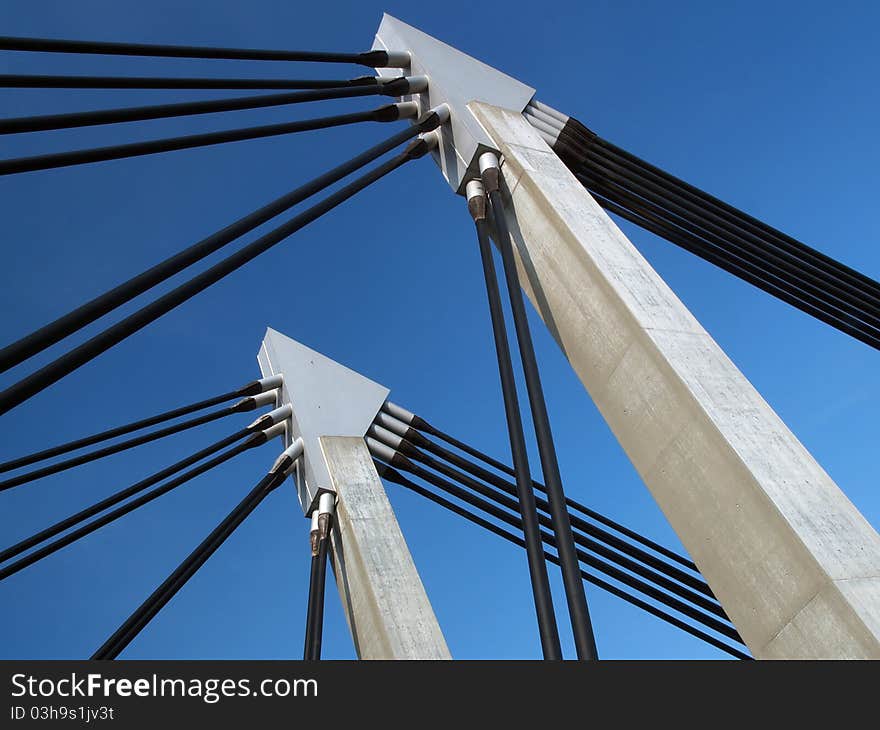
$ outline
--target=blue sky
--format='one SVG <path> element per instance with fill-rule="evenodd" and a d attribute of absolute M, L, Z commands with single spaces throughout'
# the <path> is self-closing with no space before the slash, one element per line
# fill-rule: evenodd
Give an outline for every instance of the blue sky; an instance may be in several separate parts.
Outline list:
<path fill-rule="evenodd" d="M 880 278 L 875 172 L 880 161 L 876 37 L 880 11 L 874 3 L 561 2 L 553 5 L 501 2 L 426 4 L 254 0 L 248 2 L 7 0 L 0 7 L 0 27 L 9 35 L 346 51 L 367 49 L 383 9 L 536 87 L 540 99 L 581 120 L 601 135 L 867 273 Z M 492 454 L 507 455 L 506 432 L 477 249 L 469 218 L 429 160 L 407 167 L 8 415 L 0 422 L 0 460 L 229 389 L 257 376 L 255 354 L 267 324 L 391 388 L 392 399 Z M 387 127 L 341 129 L 1 179 L 0 342 L 11 341 L 381 139 Z M 874 526 L 880 524 L 875 462 L 878 353 L 647 233 L 624 226 L 636 244 Z M 274 446 L 248 454 L 0 584 L 0 658 L 75 658 L 88 656 L 243 496 L 276 455 Z M 129 658 L 296 658 L 301 656 L 308 562 L 306 524 L 290 487 L 275 492 L 127 649 Z M 391 484 L 388 492 L 454 656 L 462 658 L 534 658 L 540 655 L 524 557 L 518 550 Z M 533 328 L 567 494 L 673 547 L 677 540 L 551 338 L 534 317 Z M 9 544 L 239 427 L 227 421 L 0 494 L 0 544 Z M 354 101 L 98 128 L 0 138 L 1 157 L 256 124 L 373 106 Z M 0 53 L 0 73 L 335 76 L 341 69 L 262 63 L 58 56 Z M 713 658 L 716 650 L 588 586 L 600 656 L 607 658 Z M 0 115 L 9 116 L 219 96 L 217 92 L 3 90 Z M 324 657 L 351 658 L 354 652 L 335 591 L 328 590 Z M 558 571 L 551 569 L 566 655 L 573 656 Z M 58 348 L 0 379 L 6 385 L 62 351 Z"/>

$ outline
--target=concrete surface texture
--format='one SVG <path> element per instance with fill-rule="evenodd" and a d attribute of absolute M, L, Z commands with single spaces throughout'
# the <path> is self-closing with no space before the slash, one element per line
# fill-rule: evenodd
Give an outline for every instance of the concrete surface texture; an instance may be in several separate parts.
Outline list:
<path fill-rule="evenodd" d="M 343 608 L 360 659 L 451 659 L 450 653 L 405 541 L 363 438 L 325 436 L 320 439 L 322 454 L 338 497 L 332 540 L 331 559 Z"/>

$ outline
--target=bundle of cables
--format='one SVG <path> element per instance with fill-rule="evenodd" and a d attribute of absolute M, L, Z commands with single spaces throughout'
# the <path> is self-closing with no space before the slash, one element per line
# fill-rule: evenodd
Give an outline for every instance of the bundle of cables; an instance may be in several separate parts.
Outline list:
<path fill-rule="evenodd" d="M 847 334 L 880 350 L 880 283 L 605 140 L 577 120 L 534 100 L 524 111 L 525 116 L 604 209 L 653 233 L 691 252 Z"/>

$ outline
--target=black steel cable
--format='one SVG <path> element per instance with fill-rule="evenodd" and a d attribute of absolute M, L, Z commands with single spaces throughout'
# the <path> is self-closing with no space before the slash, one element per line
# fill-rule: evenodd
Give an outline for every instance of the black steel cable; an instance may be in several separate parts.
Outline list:
<path fill-rule="evenodd" d="M 601 148 L 593 148 L 587 151 L 587 157 L 579 170 L 601 172 L 601 179 L 638 189 L 641 196 L 650 198 L 678 216 L 730 241 L 731 245 L 738 249 L 745 249 L 785 269 L 794 270 L 800 277 L 811 281 L 837 298 L 876 316 L 880 313 L 880 292 L 867 291 L 864 286 L 854 284 L 846 277 L 842 277 L 834 267 L 812 260 L 790 250 L 780 248 L 763 236 L 718 214 L 713 208 L 695 203 L 670 183 L 660 184 L 645 171 L 609 155 Z"/>
<path fill-rule="evenodd" d="M 333 523 L 333 513 L 326 513 L 327 522 L 326 529 L 322 529 L 318 545 L 318 554 L 316 559 L 315 590 L 312 617 L 310 653 L 308 659 L 314 661 L 321 660 L 326 578 L 326 570 L 330 541 L 330 533 Z"/>
<path fill-rule="evenodd" d="M 468 206 L 474 219 L 486 289 L 503 398 L 509 440 L 515 472 L 515 487 L 525 540 L 529 573 L 543 655 L 545 660 L 559 660 L 563 658 L 547 569 L 543 554 L 543 550 L 521 415 L 503 310 L 486 219 L 486 198 L 482 194 L 477 198 L 469 198 Z"/>
<path fill-rule="evenodd" d="M 314 640 L 313 634 L 314 626 L 314 620 L 315 602 L 317 595 L 317 579 L 319 570 L 318 563 L 318 555 L 315 551 L 311 556 L 310 561 L 309 586 L 307 602 L 307 607 L 303 656 L 303 660 L 309 660 L 312 655 Z M 317 541 L 315 545 L 315 550 L 317 550 Z"/>
<path fill-rule="evenodd" d="M 709 591 L 708 596 L 701 591 L 697 592 L 640 563 L 610 549 L 603 544 L 579 533 L 573 533 L 573 542 L 612 562 L 716 616 L 725 621 L 729 621 L 727 615 Z M 490 486 L 477 481 L 465 474 L 403 443 L 399 449 L 397 460 L 391 461 L 393 465 L 424 478 L 430 473 L 412 463 L 407 457 L 411 458 L 514 512 L 519 512 L 519 504 L 515 498 Z M 538 515 L 539 524 L 552 528 L 553 524 L 551 519 L 543 515 Z M 549 505 L 542 500 L 536 500 L 539 508 L 545 512 L 549 512 Z M 575 547 L 576 554 L 588 555 Z M 708 587 L 701 583 L 697 584 L 708 591 Z M 587 560 L 595 560 L 591 555 Z"/>
<path fill-rule="evenodd" d="M 389 54 L 384 51 L 372 51 L 360 53 L 343 53 L 290 50 L 246 49 L 159 44 L 131 43 L 14 37 L 2 36 L 0 40 L 0 50 L 85 54 L 185 58 L 251 60 L 319 62 L 356 64 L 374 68 L 384 68 L 389 66 Z"/>
<path fill-rule="evenodd" d="M 284 471 L 272 471 L 265 475 L 257 484 L 227 516 L 195 549 L 172 573 L 129 617 L 105 642 L 90 658 L 97 660 L 115 659 L 146 625 L 173 597 L 268 494 L 282 483 L 285 477 Z"/>
<path fill-rule="evenodd" d="M 8 134 L 76 128 L 89 126 L 170 118 L 203 114 L 288 105 L 325 100 L 351 98 L 379 95 L 400 96 L 409 87 L 404 78 L 371 86 L 360 86 L 313 90 L 215 100 L 176 103 L 37 116 L 0 119 L 0 134 Z"/>
<path fill-rule="evenodd" d="M 71 151 L 0 160 L 0 176 L 136 157 L 254 139 L 326 129 L 366 122 L 385 122 L 396 121 L 399 117 L 397 107 L 392 104 L 371 110 L 312 119 L 181 136 Z"/>
<path fill-rule="evenodd" d="M 606 202 L 630 210 L 627 219 L 659 235 L 826 323 L 876 348 L 880 331 L 868 323 L 880 323 L 877 317 L 879 310 L 871 301 L 871 295 L 858 292 L 845 281 L 841 282 L 832 271 L 801 260 L 784 250 L 781 258 L 775 245 L 756 239 L 759 245 L 744 250 L 742 239 L 729 239 L 730 229 L 722 230 L 714 224 L 726 222 L 695 206 L 675 192 L 674 185 L 658 186 L 641 176 L 636 165 L 612 156 L 610 160 L 594 154 L 602 148 L 592 146 L 596 138 L 565 126 L 554 145 L 560 156 L 604 207 Z M 667 200 L 670 196 L 686 207 L 676 207 L 681 215 L 670 214 L 662 205 L 677 206 Z M 607 169 L 609 165 L 622 174 L 611 180 L 615 173 Z M 662 195 L 653 202 L 646 199 L 655 193 Z"/>
<path fill-rule="evenodd" d="M 776 255 L 763 244 L 754 244 L 743 237 L 738 237 L 687 211 L 666 198 L 656 195 L 636 180 L 623 178 L 604 168 L 586 165 L 576 173 L 581 181 L 597 189 L 610 199 L 629 200 L 631 205 L 644 207 L 673 225 L 699 237 L 727 256 L 734 256 L 741 261 L 743 266 L 751 266 L 758 273 L 793 289 L 795 294 L 832 313 L 838 309 L 840 318 L 855 317 L 851 322 L 852 326 L 862 326 L 880 335 L 880 308 L 840 287 L 821 274 L 815 274 L 799 262 L 793 263 Z"/>
<path fill-rule="evenodd" d="M 696 203 L 704 209 L 708 208 L 733 224 L 744 228 L 763 238 L 766 242 L 803 260 L 832 271 L 842 280 L 848 281 L 876 300 L 880 300 L 880 283 L 858 271 L 828 256 L 710 194 L 641 159 L 604 139 L 597 137 L 595 142 L 610 155 L 629 162 L 648 174 L 660 183 L 667 185 L 683 196 Z"/>
<path fill-rule="evenodd" d="M 402 153 L 383 163 L 256 240 L 184 283 L 45 366 L 0 393 L 0 414 L 5 413 L 50 385 L 212 285 L 353 196 L 360 191 L 406 163 L 427 153 L 429 146 L 424 140 L 417 140 Z"/>
<path fill-rule="evenodd" d="M 574 515 L 570 515 L 573 527 L 627 555 L 636 559 L 675 580 L 713 599 L 714 595 L 709 587 L 701 578 L 691 575 L 637 547 L 626 542 L 609 532 L 589 523 Z M 430 452 L 483 481 L 502 490 L 507 493 L 516 496 L 518 491 L 513 484 L 493 473 L 436 444 L 417 432 L 412 430 L 404 436 L 402 453 L 413 456 L 406 448 L 406 442 Z M 550 509 L 547 501 L 541 500 L 537 504 L 546 512 Z M 381 424 L 381 420 L 377 419 L 377 423 Z"/>
<path fill-rule="evenodd" d="M 553 148 L 573 171 L 601 169 L 601 177 L 627 181 L 662 197 L 667 207 L 677 206 L 682 216 L 723 236 L 732 237 L 733 246 L 757 246 L 756 254 L 785 267 L 794 267 L 802 277 L 814 278 L 832 296 L 845 298 L 853 305 L 876 317 L 880 314 L 880 283 L 811 248 L 789 236 L 601 138 L 573 118 L 559 132 Z"/>
<path fill-rule="evenodd" d="M 727 621 L 706 613 L 673 595 L 664 592 L 652 584 L 626 573 L 612 565 L 577 548 L 576 555 L 579 561 L 683 614 L 709 628 L 736 641 L 741 642 L 739 635 Z M 461 488 L 441 477 L 411 464 L 394 460 L 389 465 L 408 471 L 428 483 L 510 525 L 521 529 L 520 521 L 515 514 L 499 507 Z M 547 531 L 541 530 L 542 541 L 558 549 L 556 538 Z M 496 496 L 485 494 L 490 500 L 497 501 Z"/>
<path fill-rule="evenodd" d="M 18 555 L 86 520 L 165 479 L 253 433 L 253 428 L 244 428 L 145 478 L 54 524 L 0 552 L 0 564 Z"/>
<path fill-rule="evenodd" d="M 563 581 L 578 658 L 584 660 L 597 659 L 596 646 L 584 589 L 579 573 L 571 528 L 548 415 L 513 252 L 500 189 L 501 170 L 496 166 L 483 170 L 482 179 L 490 201 L 497 235 L 496 239 L 501 255 L 514 324 L 544 479 L 550 504 L 554 532 L 558 541 Z"/>
<path fill-rule="evenodd" d="M 0 88 L 55 88 L 78 89 L 254 89 L 318 89 L 374 85 L 378 83 L 378 77 L 367 76 L 351 79 L 308 80 L 297 79 L 237 78 L 146 77 L 92 76 L 70 75 L 40 75 L 0 74 Z"/>
<path fill-rule="evenodd" d="M 415 415 L 410 424 L 415 429 L 426 432 L 445 441 L 463 452 L 482 460 L 495 468 L 505 472 L 511 476 L 515 476 L 515 470 L 511 467 L 478 450 L 466 443 L 436 428 L 419 416 Z"/>
<path fill-rule="evenodd" d="M 654 222 L 652 231 L 827 323 L 869 344 L 877 336 L 880 323 L 880 284 L 788 237 L 788 244 L 776 239 L 772 228 L 753 219 L 754 225 L 745 220 L 750 217 L 603 140 L 570 117 L 550 142 L 563 161 L 595 193 L 604 193 L 604 198 L 633 209 L 635 213 L 644 212 L 644 206 L 653 206 L 653 213 L 663 220 Z M 671 238 L 656 228 L 664 224 L 683 229 L 709 243 L 694 247 L 685 246 L 673 233 Z M 720 255 L 733 262 L 735 269 L 704 253 L 707 244 L 721 249 Z M 540 116 L 528 118 L 540 129 L 547 124 Z M 636 196 L 637 203 L 620 200 L 627 195 Z M 744 275 L 740 272 L 743 266 L 753 268 Z M 715 203 L 726 207 L 727 211 L 719 209 Z M 556 128 L 561 122 L 548 125 Z M 769 285 L 762 281 L 771 278 Z"/>
<path fill-rule="evenodd" d="M 692 605 L 677 597 L 661 590 L 655 584 L 628 574 L 613 565 L 576 547 L 575 554 L 578 562 L 582 562 L 674 609 L 702 623 L 713 630 L 740 642 L 739 635 L 729 623 L 729 619 L 717 615 L 708 615 Z M 521 521 L 515 516 L 517 507 L 505 502 L 502 495 L 491 490 L 483 491 L 474 486 L 469 486 L 499 504 L 504 504 L 511 512 L 501 509 L 442 478 L 412 463 L 408 464 L 395 459 L 391 464 L 411 473 L 456 497 L 515 527 L 521 528 Z M 542 541 L 558 549 L 557 539 L 551 534 L 542 530 Z M 542 519 L 542 524 L 550 525 Z"/>
<path fill-rule="evenodd" d="M 116 427 L 24 456 L 0 464 L 0 473 L 9 471 L 108 440 L 201 410 L 230 400 L 258 393 L 260 390 L 252 390 L 257 386 L 252 382 L 244 387 L 146 418 Z"/>
<path fill-rule="evenodd" d="M 593 575 L 581 570 L 583 579 L 627 602 L 705 642 L 739 659 L 751 659 L 750 656 L 691 625 Z M 522 538 L 507 531 L 452 502 L 424 488 L 405 477 L 396 470 L 380 461 L 373 460 L 382 478 L 400 485 L 491 532 L 521 547 L 526 547 Z M 545 551 L 545 559 L 559 566 L 559 557 Z"/>
<path fill-rule="evenodd" d="M 697 566 L 690 560 L 644 536 L 566 496 L 566 505 L 575 510 L 666 557 L 695 572 L 699 573 Z M 515 471 L 509 466 L 439 429 L 429 423 L 422 417 L 415 415 L 409 424 L 412 428 L 423 431 L 442 440 L 463 452 L 488 464 L 494 468 L 510 476 L 515 476 Z M 534 487 L 540 491 L 546 493 L 546 489 L 542 483 L 533 480 Z"/>
<path fill-rule="evenodd" d="M 880 340 L 880 330 L 853 316 L 838 309 L 837 305 L 831 304 L 821 291 L 818 297 L 805 290 L 801 282 L 788 276 L 774 273 L 762 264 L 744 259 L 741 252 L 728 250 L 710 234 L 696 231 L 671 219 L 655 206 L 630 194 L 597 181 L 591 176 L 579 172 L 578 177 L 591 193 L 628 208 L 642 218 L 671 231 L 668 240 L 684 248 L 679 238 L 686 236 L 690 243 L 688 250 L 777 297 L 788 296 L 787 301 L 803 311 L 819 318 L 819 312 L 822 320 L 868 343 Z"/>
<path fill-rule="evenodd" d="M 165 494 L 175 488 L 221 464 L 251 448 L 267 443 L 263 432 L 252 435 L 244 441 L 213 458 L 179 475 L 168 482 L 104 515 L 22 557 L 18 560 L 0 569 L 0 581 L 12 575 L 123 516 Z"/>
<path fill-rule="evenodd" d="M 440 121 L 437 113 L 429 112 L 418 120 L 413 126 L 399 132 L 303 185 L 276 199 L 152 267 L 0 350 L 0 373 L 10 368 L 66 337 L 191 265 L 199 261 L 279 214 L 344 178 L 419 134 L 436 128 Z"/>
<path fill-rule="evenodd" d="M 43 467 L 0 481 L 0 491 L 4 491 L 99 459 L 194 428 L 225 417 L 252 409 L 252 405 L 248 406 L 248 398 L 239 403 L 151 432 Z"/>
<path fill-rule="evenodd" d="M 645 212 L 635 212 L 608 199 L 597 192 L 592 193 L 603 208 L 693 253 L 751 284 L 766 291 L 781 300 L 852 337 L 861 341 L 876 349 L 880 349 L 880 339 L 868 334 L 862 329 L 851 326 L 846 322 L 831 315 L 826 311 L 804 301 L 783 288 L 777 286 L 725 257 L 709 252 L 701 240 L 683 231 L 675 229 Z"/>

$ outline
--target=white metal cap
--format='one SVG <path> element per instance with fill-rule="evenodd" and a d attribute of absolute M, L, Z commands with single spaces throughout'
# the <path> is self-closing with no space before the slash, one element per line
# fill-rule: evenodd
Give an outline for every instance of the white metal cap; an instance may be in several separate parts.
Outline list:
<path fill-rule="evenodd" d="M 466 196 L 468 200 L 485 196 L 485 190 L 481 181 L 474 179 L 467 183 L 466 188 Z"/>
<path fill-rule="evenodd" d="M 402 437 L 385 428 L 374 423 L 370 428 L 369 434 L 381 442 L 396 450 L 399 448 L 402 441 Z"/>
<path fill-rule="evenodd" d="M 390 463 L 396 454 L 395 450 L 386 445 L 374 438 L 368 436 L 365 440 L 371 453 Z"/>
<path fill-rule="evenodd" d="M 412 94 L 421 93 L 427 90 L 429 82 L 428 76 L 424 75 L 420 75 L 416 76 L 411 76 L 407 77 L 408 85 L 409 89 L 408 93 Z"/>
<path fill-rule="evenodd" d="M 424 141 L 430 150 L 436 149 L 438 147 L 440 140 L 440 136 L 438 130 L 433 130 L 433 131 L 421 134 L 420 139 Z"/>
<path fill-rule="evenodd" d="M 292 414 L 292 408 L 289 403 L 281 406 L 257 418 L 249 427 L 253 427 L 261 423 L 265 424 L 266 428 L 270 425 L 279 424 L 290 418 Z"/>
<path fill-rule="evenodd" d="M 286 427 L 285 423 L 278 423 L 268 428 L 263 430 L 263 432 L 268 442 L 275 438 L 285 435 Z"/>
<path fill-rule="evenodd" d="M 388 68 L 408 68 L 411 64 L 411 54 L 407 51 L 387 51 L 388 58 L 387 65 Z"/>
<path fill-rule="evenodd" d="M 447 103 L 443 103 L 431 108 L 430 111 L 436 113 L 440 120 L 440 125 L 444 124 L 449 121 L 451 112 L 450 107 Z"/>
<path fill-rule="evenodd" d="M 400 119 L 415 118 L 419 116 L 419 104 L 413 101 L 408 101 L 395 103 L 398 110 L 399 117 Z"/>
<path fill-rule="evenodd" d="M 289 463 L 283 467 L 285 475 L 289 474 L 293 469 L 296 462 L 303 453 L 303 442 L 302 438 L 297 438 L 279 455 L 270 471 L 274 471 L 280 467 L 283 463 L 289 459 Z M 273 429 L 279 426 L 283 428 L 283 424 L 278 424 L 278 426 L 274 426 Z"/>
<path fill-rule="evenodd" d="M 283 374 L 276 374 L 274 375 L 262 378 L 257 381 L 260 385 L 263 392 L 281 387 L 283 384 Z"/>
<path fill-rule="evenodd" d="M 373 424 L 387 429 L 398 436 L 405 437 L 410 428 L 407 424 L 396 418 L 389 413 L 382 411 L 376 416 Z"/>
<path fill-rule="evenodd" d="M 275 405 L 277 402 L 278 390 L 273 389 L 258 394 L 252 397 L 256 408 L 259 408 L 268 405 Z"/>
<path fill-rule="evenodd" d="M 390 401 L 386 401 L 382 406 L 382 410 L 386 412 L 405 423 L 410 424 L 415 418 L 414 414 L 406 409 Z"/>
<path fill-rule="evenodd" d="M 487 169 L 498 168 L 499 166 L 499 160 L 497 154 L 494 152 L 489 151 L 484 153 L 480 156 L 478 161 L 480 173 L 484 173 Z"/>
<path fill-rule="evenodd" d="M 333 513 L 335 505 L 336 494 L 332 492 L 324 492 L 320 495 L 317 513 L 322 514 Z"/>

